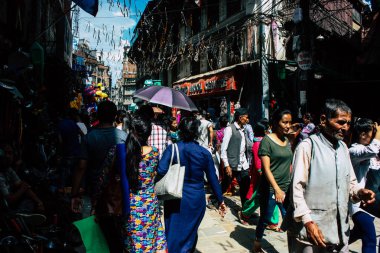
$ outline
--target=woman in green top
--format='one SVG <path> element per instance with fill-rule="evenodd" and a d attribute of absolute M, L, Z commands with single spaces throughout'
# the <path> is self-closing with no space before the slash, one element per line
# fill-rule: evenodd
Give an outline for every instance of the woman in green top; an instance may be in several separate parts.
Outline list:
<path fill-rule="evenodd" d="M 284 220 L 286 213 L 283 203 L 285 199 L 285 193 L 287 192 L 290 182 L 290 168 L 293 155 L 289 142 L 285 135 L 288 133 L 291 126 L 292 120 L 291 112 L 289 110 L 277 109 L 272 116 L 272 133 L 265 136 L 261 142 L 258 153 L 261 159 L 263 174 L 265 175 L 262 179 L 260 187 L 260 218 L 256 230 L 256 238 L 254 242 L 254 252 L 264 252 L 261 247 L 261 239 L 263 238 L 265 227 L 270 221 L 270 219 L 276 206 L 278 206 Z M 279 228 L 278 232 L 282 232 L 283 230 Z"/>

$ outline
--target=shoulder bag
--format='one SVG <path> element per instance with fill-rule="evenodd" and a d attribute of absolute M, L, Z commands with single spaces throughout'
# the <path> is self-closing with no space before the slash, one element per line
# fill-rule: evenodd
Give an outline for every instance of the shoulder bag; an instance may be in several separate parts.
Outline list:
<path fill-rule="evenodd" d="M 170 163 L 169 168 L 167 172 L 163 178 L 157 182 L 155 186 L 155 191 L 157 196 L 159 200 L 182 199 L 183 181 L 184 183 L 185 167 L 180 165 L 180 158 L 177 144 L 172 144 L 172 151 Z M 175 151 L 177 154 L 177 164 L 172 164 Z"/>

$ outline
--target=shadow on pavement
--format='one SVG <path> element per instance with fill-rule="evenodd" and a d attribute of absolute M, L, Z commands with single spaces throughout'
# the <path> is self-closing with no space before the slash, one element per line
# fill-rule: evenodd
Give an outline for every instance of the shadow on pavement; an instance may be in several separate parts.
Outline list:
<path fill-rule="evenodd" d="M 240 200 L 236 199 L 235 199 L 232 197 L 224 197 L 224 201 L 227 206 L 232 210 L 230 211 L 234 210 L 237 211 L 241 209 L 240 202 L 239 204 Z"/>
<path fill-rule="evenodd" d="M 255 229 L 252 227 L 241 225 L 237 225 L 232 233 L 231 231 L 230 237 L 239 243 L 243 247 L 252 252 L 253 245 L 253 241 L 255 236 Z M 231 213 L 235 216 L 237 221 L 239 222 L 238 213 L 241 209 L 240 202 L 233 201 L 235 199 L 225 197 L 224 200 L 226 204 L 230 209 Z M 272 244 L 268 241 L 264 237 L 262 241 L 262 246 L 264 250 L 268 253 L 281 253 L 276 250 Z M 253 225 L 256 226 L 259 219 L 259 215 L 255 215 L 248 220 L 249 225 Z M 286 250 L 288 249 L 283 249 Z"/>
<path fill-rule="evenodd" d="M 239 204 L 237 203 L 233 200 L 229 198 L 224 198 L 225 203 L 230 209 L 231 213 L 235 216 L 237 221 L 239 221 L 238 213 L 241 209 L 240 202 Z M 255 225 L 255 227 L 258 223 L 259 217 L 260 216 L 255 213 L 256 214 L 251 216 L 249 220 L 246 221 L 250 224 L 248 225 Z"/>
<path fill-rule="evenodd" d="M 255 236 L 255 229 L 247 227 L 241 226 L 236 226 L 235 231 L 231 232 L 230 237 L 236 241 L 243 247 L 252 252 L 253 245 L 253 241 Z M 262 246 L 264 250 L 268 253 L 280 253 L 273 246 L 270 242 L 267 241 L 264 236 L 262 243 Z M 283 249 L 286 250 L 288 249 Z"/>

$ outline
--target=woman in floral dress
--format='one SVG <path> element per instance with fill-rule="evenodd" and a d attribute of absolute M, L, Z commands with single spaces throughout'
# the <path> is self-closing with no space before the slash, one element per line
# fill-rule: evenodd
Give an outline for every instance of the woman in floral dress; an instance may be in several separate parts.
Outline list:
<path fill-rule="evenodd" d="M 125 224 L 126 234 L 125 244 L 127 252 L 132 253 L 152 252 L 157 253 L 162 253 L 167 252 L 167 247 L 164 229 L 162 225 L 159 210 L 159 204 L 154 189 L 154 182 L 159 156 L 158 149 L 147 145 L 147 140 L 151 132 L 151 126 L 150 122 L 146 122 L 137 117 L 132 120 L 129 135 L 127 141 L 127 174 L 130 190 L 130 214 L 127 223 Z"/>

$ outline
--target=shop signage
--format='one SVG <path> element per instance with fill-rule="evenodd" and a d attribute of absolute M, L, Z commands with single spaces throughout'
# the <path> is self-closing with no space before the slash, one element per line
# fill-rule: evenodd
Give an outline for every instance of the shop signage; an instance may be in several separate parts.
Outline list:
<path fill-rule="evenodd" d="M 232 74 L 233 73 L 226 73 L 228 74 L 223 74 L 211 76 L 212 77 L 198 79 L 192 82 L 187 82 L 174 86 L 174 88 L 183 92 L 188 95 L 198 95 L 211 93 L 220 91 L 229 90 L 236 90 L 236 83 Z"/>
<path fill-rule="evenodd" d="M 173 87 L 176 89 L 183 92 L 183 93 L 188 94 L 188 87 L 186 86 L 180 87 L 182 86 L 176 86 L 178 87 Z"/>
<path fill-rule="evenodd" d="M 227 86 L 228 78 L 224 77 L 219 79 L 213 80 L 211 80 L 205 83 L 205 90 L 210 90 L 224 88 Z"/>
<path fill-rule="evenodd" d="M 188 91 L 192 94 L 201 93 L 202 91 L 202 86 L 200 82 L 199 83 L 195 83 L 190 85 L 190 90 Z"/>
<path fill-rule="evenodd" d="M 298 54 L 297 59 L 298 66 L 303 70 L 310 70 L 312 66 L 312 58 L 310 53 L 306 51 L 303 51 Z"/>
<path fill-rule="evenodd" d="M 162 86 L 162 80 L 158 80 L 146 79 L 144 82 L 144 87 L 153 86 Z"/>

